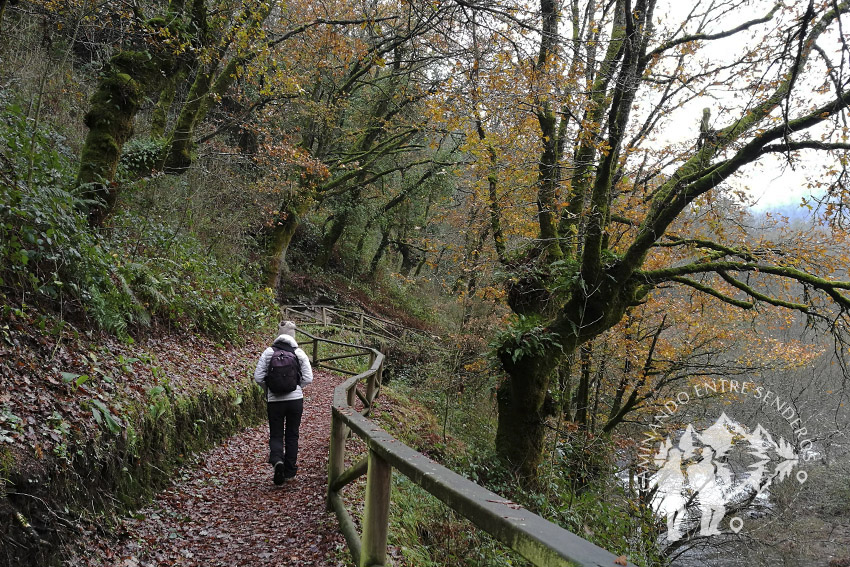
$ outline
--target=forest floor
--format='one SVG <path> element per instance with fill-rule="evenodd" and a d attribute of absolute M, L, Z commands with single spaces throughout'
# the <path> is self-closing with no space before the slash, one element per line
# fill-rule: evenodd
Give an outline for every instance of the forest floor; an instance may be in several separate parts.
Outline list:
<path fill-rule="evenodd" d="M 345 566 L 347 557 L 344 539 L 337 529 L 335 517 L 325 509 L 326 471 L 333 388 L 344 379 L 316 370 L 314 382 L 305 389 L 305 411 L 300 431 L 299 468 L 296 480 L 279 487 L 272 483 L 272 469 L 266 462 L 268 451 L 268 425 L 246 430 L 226 440 L 223 444 L 200 455 L 195 463 L 177 471 L 174 484 L 159 493 L 151 504 L 124 518 L 116 528 L 107 532 L 92 526 L 64 565 L 138 567 L 180 565 L 185 566 Z"/>

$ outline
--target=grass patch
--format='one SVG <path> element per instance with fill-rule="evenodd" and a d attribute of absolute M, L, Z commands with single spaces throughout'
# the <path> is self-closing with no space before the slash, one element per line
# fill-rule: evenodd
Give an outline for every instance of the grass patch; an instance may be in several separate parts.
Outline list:
<path fill-rule="evenodd" d="M 408 565 L 412 567 L 439 567 L 447 565 L 491 567 L 522 566 L 531 565 L 520 556 L 479 529 L 402 475 L 395 473 L 393 479 L 389 542 L 390 549 L 399 555 L 396 565 Z"/>

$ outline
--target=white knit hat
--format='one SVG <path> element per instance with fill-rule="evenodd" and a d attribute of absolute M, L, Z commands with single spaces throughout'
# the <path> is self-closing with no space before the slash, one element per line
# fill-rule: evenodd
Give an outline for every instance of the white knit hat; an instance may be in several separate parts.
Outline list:
<path fill-rule="evenodd" d="M 290 321 L 284 321 L 279 325 L 278 335 L 287 335 L 295 339 L 295 334 L 296 326 L 294 322 Z"/>

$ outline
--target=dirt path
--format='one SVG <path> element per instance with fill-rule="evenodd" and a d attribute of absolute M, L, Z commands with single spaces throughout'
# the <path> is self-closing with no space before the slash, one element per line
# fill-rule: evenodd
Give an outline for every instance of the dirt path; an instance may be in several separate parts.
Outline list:
<path fill-rule="evenodd" d="M 240 433 L 202 456 L 197 464 L 180 471 L 174 484 L 160 493 L 152 504 L 124 520 L 117 531 L 118 539 L 98 538 L 87 551 L 88 557 L 72 559 L 67 565 L 116 565 L 134 567 L 178 565 L 185 566 L 343 566 L 347 555 L 343 538 L 337 530 L 334 515 L 325 511 L 326 469 L 333 389 L 342 379 L 317 370 L 313 385 L 305 389 L 305 411 L 300 434 L 299 471 L 295 481 L 277 488 L 272 482 L 272 468 L 265 462 L 268 450 L 268 425 Z"/>

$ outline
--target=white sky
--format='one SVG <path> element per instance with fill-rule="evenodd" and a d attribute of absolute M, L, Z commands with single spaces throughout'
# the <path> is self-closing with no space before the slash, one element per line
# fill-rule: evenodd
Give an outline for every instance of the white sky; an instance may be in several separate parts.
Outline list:
<path fill-rule="evenodd" d="M 756 210 L 769 210 L 783 208 L 800 207 L 803 199 L 810 197 L 811 191 L 806 187 L 808 172 L 816 166 L 808 159 L 795 164 L 793 169 L 779 156 L 767 156 L 754 166 L 749 168 L 741 177 L 740 186 L 756 201 L 752 208 Z M 732 186 L 738 186 L 736 182 Z"/>
<path fill-rule="evenodd" d="M 806 151 L 792 169 L 782 155 L 764 156 L 754 165 L 743 170 L 727 184 L 734 189 L 744 189 L 756 202 L 752 208 L 756 210 L 786 209 L 798 207 L 803 199 L 810 196 L 811 191 L 807 187 L 807 175 L 820 176 L 824 165 L 831 159 L 821 152 Z M 715 128 L 727 125 L 734 112 L 734 107 L 740 107 L 745 95 L 738 100 L 738 92 L 716 89 L 711 97 L 707 96 L 691 101 L 676 111 L 661 136 L 664 141 L 694 141 L 704 107 L 712 108 L 712 124 Z M 730 61 L 738 56 L 770 26 L 776 26 L 775 21 L 768 24 L 763 24 L 733 37 L 705 43 L 696 57 L 710 57 L 713 62 Z M 752 0 L 736 11 L 734 17 L 727 17 L 726 21 L 714 25 L 708 31 L 715 32 L 732 28 L 748 20 L 763 17 L 774 4 L 773 0 Z M 666 22 L 682 22 L 695 3 L 678 0 L 667 0 L 656 8 L 656 16 Z M 785 5 L 806 7 L 807 2 L 792 0 Z M 823 38 L 820 42 L 825 49 L 829 50 L 829 38 Z M 732 106 L 733 110 L 725 115 L 720 109 L 724 106 Z M 838 45 L 838 41 L 833 40 L 833 45 Z M 814 64 L 823 66 L 819 61 Z"/>

